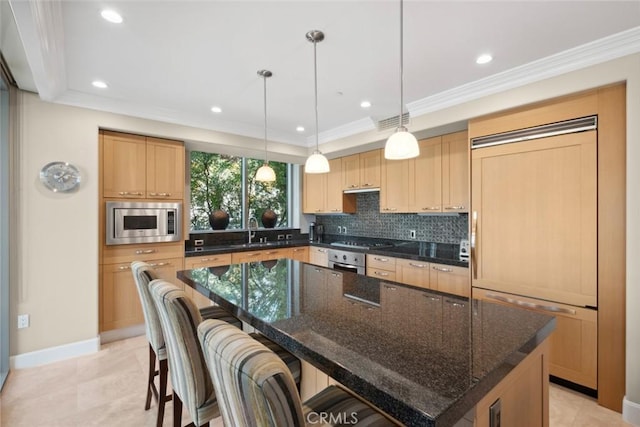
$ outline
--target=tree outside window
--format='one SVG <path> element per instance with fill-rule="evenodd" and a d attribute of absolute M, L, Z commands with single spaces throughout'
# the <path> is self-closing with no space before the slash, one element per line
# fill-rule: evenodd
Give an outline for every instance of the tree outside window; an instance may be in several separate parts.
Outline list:
<path fill-rule="evenodd" d="M 267 209 L 273 210 L 277 215 L 278 219 L 276 227 L 288 227 L 288 164 L 279 162 L 269 162 L 276 173 L 276 181 L 272 183 L 264 183 L 255 181 L 254 177 L 257 170 L 262 164 L 263 160 L 253 159 L 246 159 L 246 178 L 243 174 L 243 159 L 239 157 L 203 152 L 191 151 L 191 175 L 190 179 L 191 189 L 191 208 L 190 217 L 192 230 L 210 230 L 209 215 L 218 209 L 226 211 L 229 215 L 229 224 L 228 229 L 244 229 L 244 218 L 254 216 L 260 221 L 262 213 Z M 243 200 L 243 184 L 247 189 L 246 196 L 247 200 Z"/>

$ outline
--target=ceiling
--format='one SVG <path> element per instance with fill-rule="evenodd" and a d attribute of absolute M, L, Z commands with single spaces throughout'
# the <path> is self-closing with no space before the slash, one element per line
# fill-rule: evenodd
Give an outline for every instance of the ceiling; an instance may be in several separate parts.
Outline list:
<path fill-rule="evenodd" d="M 142 1 L 85 0 L 81 1 L 8 0 L 23 50 L 2 48 L 20 88 L 38 93 L 43 100 L 260 138 L 264 136 L 263 81 L 256 71 L 268 68 L 274 76 L 267 80 L 268 139 L 301 146 L 315 145 L 313 66 L 313 45 L 304 38 L 309 29 L 324 31 L 326 40 L 317 44 L 319 129 L 320 143 L 374 129 L 379 120 L 398 115 L 400 90 L 399 64 L 400 26 L 399 1 L 381 0 L 325 1 Z M 412 117 L 443 107 L 587 65 L 640 51 L 640 1 L 409 1 L 404 1 L 404 101 Z M 120 24 L 107 23 L 99 14 L 104 7 L 117 10 L 125 20 Z M 477 55 L 491 53 L 493 61 L 482 66 L 475 63 Z M 108 89 L 97 89 L 90 83 L 98 79 L 108 83 Z M 365 99 L 373 104 L 366 110 L 359 105 Z M 211 106 L 220 106 L 222 113 L 211 113 Z M 305 132 L 296 132 L 296 126 L 304 126 Z M 381 140 L 392 131 L 381 132 Z"/>

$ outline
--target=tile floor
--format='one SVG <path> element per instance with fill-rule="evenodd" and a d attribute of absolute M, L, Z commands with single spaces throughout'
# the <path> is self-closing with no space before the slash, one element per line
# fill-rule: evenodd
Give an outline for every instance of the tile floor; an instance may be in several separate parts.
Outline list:
<path fill-rule="evenodd" d="M 0 395 L 0 425 L 4 427 L 39 426 L 102 426 L 137 427 L 155 426 L 156 407 L 154 403 L 149 411 L 144 411 L 145 386 L 148 355 L 148 346 L 145 336 L 105 344 L 98 353 L 40 367 L 12 371 Z M 632 426 L 622 421 L 620 414 L 598 406 L 593 399 L 553 384 L 550 390 L 550 427 L 595 427 Z M 172 405 L 169 401 L 166 409 L 164 426 L 172 426 Z M 221 427 L 222 423 L 220 417 L 212 422 L 211 427 Z M 183 426 L 191 422 L 187 413 L 183 415 Z"/>

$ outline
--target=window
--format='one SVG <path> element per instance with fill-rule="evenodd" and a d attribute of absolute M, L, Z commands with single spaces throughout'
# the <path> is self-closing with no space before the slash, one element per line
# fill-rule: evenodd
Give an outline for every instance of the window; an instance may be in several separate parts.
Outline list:
<path fill-rule="evenodd" d="M 289 197 L 288 178 L 290 168 L 287 163 L 269 161 L 276 174 L 276 180 L 273 184 L 254 181 L 256 170 L 263 164 L 262 160 L 231 156 L 220 154 L 192 151 L 190 157 L 191 210 L 190 214 L 191 230 L 210 230 L 209 215 L 218 209 L 228 213 L 229 217 L 228 229 L 244 229 L 249 218 L 256 217 L 260 224 L 262 213 L 269 208 L 277 214 L 276 227 L 289 227 L 288 201 Z"/>

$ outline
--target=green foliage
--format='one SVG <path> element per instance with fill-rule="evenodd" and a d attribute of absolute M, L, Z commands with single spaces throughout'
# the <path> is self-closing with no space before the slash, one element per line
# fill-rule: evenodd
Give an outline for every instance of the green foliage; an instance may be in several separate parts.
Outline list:
<path fill-rule="evenodd" d="M 229 229 L 243 228 L 242 173 L 242 158 L 218 154 L 193 151 L 191 155 L 191 175 L 190 179 L 191 197 L 191 230 L 205 230 L 210 229 L 208 217 L 215 210 L 222 209 L 230 215 Z M 265 209 L 272 209 L 278 216 L 276 227 L 288 226 L 287 195 L 287 163 L 269 162 L 276 173 L 276 182 L 272 183 L 256 182 L 254 178 L 257 170 L 262 164 L 263 160 L 247 159 L 248 211 L 249 217 L 254 216 L 259 220 Z"/>

